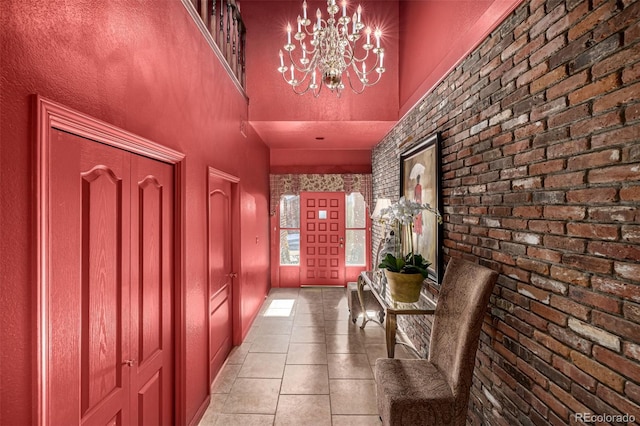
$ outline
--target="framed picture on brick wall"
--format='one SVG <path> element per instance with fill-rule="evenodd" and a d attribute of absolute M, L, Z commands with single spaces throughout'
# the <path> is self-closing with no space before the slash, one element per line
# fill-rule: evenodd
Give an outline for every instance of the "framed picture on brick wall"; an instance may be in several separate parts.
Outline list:
<path fill-rule="evenodd" d="M 442 198 L 441 189 L 441 175 L 440 134 L 436 133 L 403 152 L 400 157 L 400 195 L 422 204 L 426 203 L 440 211 Z M 435 215 L 425 210 L 422 214 L 415 218 L 413 229 L 413 243 L 414 251 L 418 252 L 431 263 L 429 270 L 429 278 L 440 284 L 443 273 L 442 238 L 442 229 Z"/>

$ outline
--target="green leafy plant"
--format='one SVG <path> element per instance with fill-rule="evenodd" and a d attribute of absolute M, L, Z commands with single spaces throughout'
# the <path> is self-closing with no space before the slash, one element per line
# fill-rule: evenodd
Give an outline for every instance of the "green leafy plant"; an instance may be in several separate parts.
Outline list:
<path fill-rule="evenodd" d="M 431 263 L 425 259 L 419 254 L 410 253 L 403 257 L 396 257 L 392 254 L 388 253 L 377 267 L 385 269 L 394 272 L 404 274 L 415 274 L 420 273 L 426 279 L 428 275 L 427 269 Z"/>

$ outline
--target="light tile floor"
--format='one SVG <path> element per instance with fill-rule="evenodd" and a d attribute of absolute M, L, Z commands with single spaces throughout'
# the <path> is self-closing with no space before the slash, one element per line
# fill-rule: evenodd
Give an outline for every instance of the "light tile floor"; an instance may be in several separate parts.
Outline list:
<path fill-rule="evenodd" d="M 234 347 L 223 368 L 212 386 L 211 403 L 199 426 L 225 425 L 257 426 L 262 425 L 358 426 L 380 425 L 376 404 L 373 368 L 376 359 L 386 356 L 384 329 L 371 321 L 363 330 L 349 320 L 345 288 L 306 288 L 302 289 L 272 289 L 242 346 Z M 413 354 L 403 346 L 396 346 L 396 358 L 413 358 Z M 277 313 L 284 316 L 270 316 L 269 307 L 278 306 Z M 286 301 L 293 301 L 291 312 L 287 316 Z"/>

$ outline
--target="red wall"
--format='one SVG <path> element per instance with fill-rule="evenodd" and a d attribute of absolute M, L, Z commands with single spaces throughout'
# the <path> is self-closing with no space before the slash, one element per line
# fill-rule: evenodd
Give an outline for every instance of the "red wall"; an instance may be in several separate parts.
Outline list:
<path fill-rule="evenodd" d="M 353 173 L 364 174 L 371 173 L 371 150 L 314 150 L 270 149 L 270 172 L 273 174 L 312 174 L 316 173 L 321 174 L 330 174 Z"/>
<path fill-rule="evenodd" d="M 33 404 L 35 368 L 35 241 L 34 194 L 35 152 L 33 138 L 32 95 L 36 93 L 183 153 L 186 157 L 185 288 L 187 363 L 185 420 L 190 421 L 207 397 L 206 262 L 206 190 L 207 166 L 212 166 L 240 178 L 242 228 L 234 243 L 240 244 L 243 253 L 240 273 L 243 331 L 247 330 L 269 287 L 268 149 L 249 127 L 247 139 L 240 134 L 240 119 L 247 119 L 247 103 L 232 82 L 179 1 L 144 1 L 124 0 L 116 2 L 57 1 L 39 2 L 4 0 L 2 4 L 1 99 L 0 218 L 0 272 L 2 291 L 0 311 L 1 350 L 0 424 L 23 425 L 36 423 Z"/>
<path fill-rule="evenodd" d="M 456 1 L 456 7 L 452 8 L 450 1 L 400 1 L 400 21 L 399 70 L 399 92 L 400 118 L 404 115 L 445 76 L 467 56 L 522 0 L 473 0 L 469 1 Z"/>
<path fill-rule="evenodd" d="M 242 0 L 242 15 L 248 29 L 247 36 L 248 51 L 247 56 L 247 90 L 251 99 L 250 108 L 252 121 L 301 121 L 305 122 L 324 121 L 395 121 L 397 117 L 398 72 L 396 65 L 398 60 L 397 33 L 398 4 L 394 1 L 362 1 L 364 22 L 374 28 L 380 28 L 383 32 L 382 42 L 385 48 L 385 62 L 387 70 L 374 90 L 367 90 L 359 96 L 346 89 L 340 99 L 328 92 L 315 99 L 309 94 L 302 96 L 295 94 L 281 79 L 277 72 L 278 62 L 278 50 L 286 41 L 286 26 L 288 21 L 294 24 L 295 17 L 302 13 L 302 0 L 280 1 Z M 327 17 L 325 0 L 308 0 L 309 14 L 313 18 L 318 7 Z M 390 94 L 382 102 L 379 93 Z M 355 2 L 349 2 L 350 12 Z"/>

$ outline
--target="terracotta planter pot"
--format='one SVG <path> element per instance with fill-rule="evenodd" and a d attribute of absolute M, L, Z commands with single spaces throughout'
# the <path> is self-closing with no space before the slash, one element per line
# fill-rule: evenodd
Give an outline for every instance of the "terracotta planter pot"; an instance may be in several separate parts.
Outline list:
<path fill-rule="evenodd" d="M 421 274 L 402 274 L 390 271 L 385 269 L 384 271 L 389 287 L 391 298 L 398 302 L 411 303 L 418 301 L 423 283 L 424 279 Z"/>

